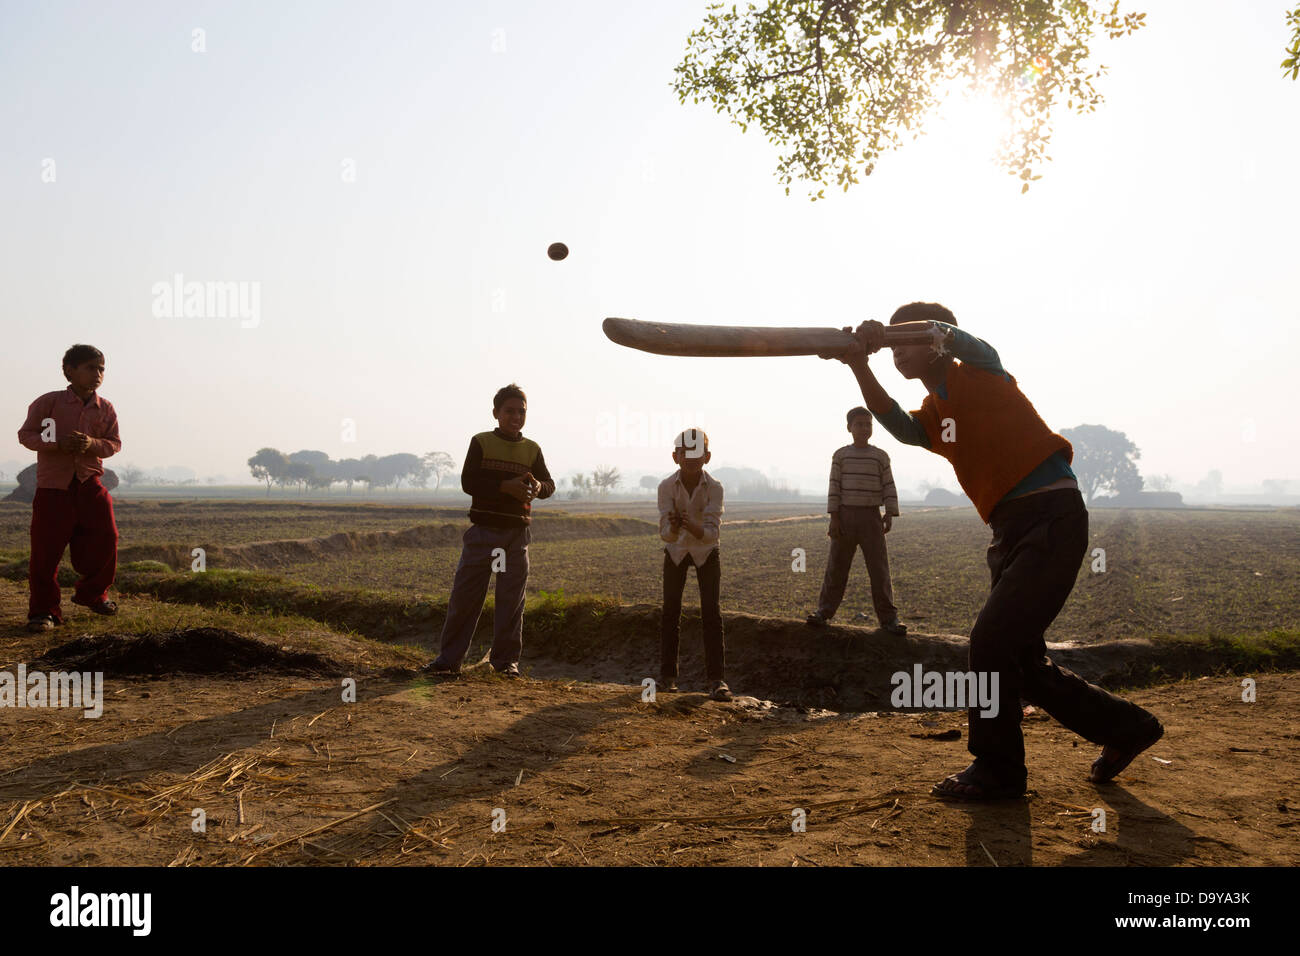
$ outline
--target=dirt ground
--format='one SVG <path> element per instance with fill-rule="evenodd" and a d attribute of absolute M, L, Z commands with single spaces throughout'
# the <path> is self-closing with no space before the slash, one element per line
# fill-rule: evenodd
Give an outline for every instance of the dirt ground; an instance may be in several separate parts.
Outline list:
<path fill-rule="evenodd" d="M 1097 749 L 1038 712 L 1024 722 L 1032 792 L 1023 800 L 987 805 L 950 805 L 928 796 L 930 784 L 966 765 L 964 713 L 843 714 L 776 706 L 749 697 L 727 705 L 708 701 L 686 673 L 682 693 L 644 702 L 638 686 L 555 679 L 510 681 L 479 671 L 455 681 L 415 679 L 402 655 L 373 650 L 330 661 L 264 641 L 260 660 L 234 654 L 231 673 L 107 676 L 104 715 L 96 720 L 65 709 L 0 710 L 0 862 L 7 865 L 851 865 L 1294 865 L 1300 858 L 1300 804 L 1294 796 L 1300 776 L 1299 674 L 1262 674 L 1256 703 L 1242 703 L 1238 677 L 1208 677 L 1142 689 L 1130 695 L 1165 721 L 1166 736 L 1109 786 L 1093 786 L 1085 777 Z M 28 636 L 17 625 L 0 628 L 0 659 L 31 662 L 83 635 L 103 634 L 105 621 L 78 609 L 56 636 Z M 21 621 L 22 587 L 0 581 L 0 620 Z M 357 703 L 342 702 L 340 673 L 358 678 Z M 1106 810 L 1106 832 L 1092 832 L 1094 807 Z M 806 814 L 806 832 L 792 832 L 795 809 Z M 120 654 L 97 659 L 140 670 Z"/>

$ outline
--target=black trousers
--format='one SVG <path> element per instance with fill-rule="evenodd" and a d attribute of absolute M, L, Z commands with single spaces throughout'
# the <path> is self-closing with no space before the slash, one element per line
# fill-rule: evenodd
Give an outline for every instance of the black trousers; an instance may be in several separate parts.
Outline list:
<path fill-rule="evenodd" d="M 696 574 L 701 596 L 701 613 L 705 651 L 707 679 L 711 681 L 723 681 L 724 659 L 724 636 L 720 605 L 720 566 L 719 551 L 715 547 L 703 565 L 696 566 L 692 556 L 687 554 L 680 564 L 674 564 L 665 548 L 663 576 L 663 606 L 661 636 L 661 678 L 676 679 L 678 672 L 680 621 L 683 593 L 689 567 L 696 567 Z"/>
<path fill-rule="evenodd" d="M 1144 709 L 1086 681 L 1047 659 L 1044 633 L 1061 609 L 1073 587 L 1088 545 L 1088 515 L 1080 493 L 1073 488 L 1028 495 L 997 506 L 989 519 L 994 534 L 986 556 L 992 577 L 992 590 L 971 632 L 969 663 L 971 671 L 999 673 L 999 705 L 996 717 L 981 717 L 978 706 L 969 710 L 968 749 L 980 763 L 1006 781 L 1022 781 L 1026 777 L 1021 700 L 1037 705 L 1064 726 L 1097 745 L 1125 745 L 1140 735 L 1153 716 Z"/>

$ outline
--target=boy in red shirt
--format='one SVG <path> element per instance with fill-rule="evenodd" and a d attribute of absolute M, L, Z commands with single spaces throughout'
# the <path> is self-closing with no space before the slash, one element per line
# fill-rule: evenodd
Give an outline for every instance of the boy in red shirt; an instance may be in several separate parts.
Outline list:
<path fill-rule="evenodd" d="M 37 488 L 33 503 L 29 589 L 28 631 L 48 631 L 63 622 L 57 572 L 64 550 L 70 546 L 71 562 L 79 577 L 72 601 L 101 614 L 115 614 L 118 606 L 106 596 L 115 576 L 118 537 L 111 497 L 100 481 L 103 471 L 102 459 L 117 453 L 121 449 L 116 412 L 111 404 L 96 393 L 106 369 L 102 351 L 79 343 L 68 350 L 63 359 L 63 374 L 71 384 L 64 390 L 45 393 L 32 403 L 18 437 L 23 446 L 37 453 Z"/>
<path fill-rule="evenodd" d="M 919 410 L 905 413 L 878 383 L 865 357 L 884 346 L 884 325 L 870 320 L 859 327 L 855 345 L 837 357 L 853 369 L 868 408 L 899 441 L 920 446 L 950 460 L 959 482 L 995 535 L 987 553 L 993 588 L 970 634 L 970 671 L 999 675 L 997 712 L 985 718 L 978 704 L 968 711 L 968 748 L 975 760 L 967 769 L 936 784 L 931 793 L 945 799 L 984 800 L 1021 796 L 1026 786 L 1021 699 L 1037 705 L 1070 730 L 1103 747 L 1088 776 L 1096 784 L 1111 780 L 1164 734 L 1160 722 L 1146 710 L 1085 681 L 1047 659 L 1044 635 L 1072 589 L 1088 544 L 1087 512 L 1070 467 L 1072 448 L 1067 440 L 1050 430 L 1001 365 L 994 348 L 958 329 L 951 311 L 935 303 L 913 303 L 896 310 L 889 324 L 933 334 L 936 344 L 893 348 L 895 366 L 905 379 L 919 379 L 929 391 Z"/>

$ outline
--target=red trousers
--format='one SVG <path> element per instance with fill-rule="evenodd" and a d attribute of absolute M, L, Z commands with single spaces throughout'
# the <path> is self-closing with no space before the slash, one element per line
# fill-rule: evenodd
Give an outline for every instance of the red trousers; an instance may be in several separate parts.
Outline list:
<path fill-rule="evenodd" d="M 71 563 L 78 576 L 73 601 L 78 604 L 92 605 L 104 600 L 115 577 L 118 537 L 111 497 L 98 478 L 94 477 L 84 482 L 74 478 L 68 489 L 38 488 L 35 493 L 30 531 L 31 551 L 29 570 L 29 618 L 48 614 L 62 624 L 61 595 L 56 575 L 64 550 L 70 546 Z"/>

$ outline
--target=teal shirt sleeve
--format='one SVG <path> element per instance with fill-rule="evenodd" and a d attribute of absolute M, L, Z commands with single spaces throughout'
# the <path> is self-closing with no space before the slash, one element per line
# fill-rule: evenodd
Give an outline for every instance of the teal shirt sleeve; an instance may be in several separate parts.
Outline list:
<path fill-rule="evenodd" d="M 941 322 L 934 322 L 933 324 L 952 333 L 952 354 L 964 364 L 1010 378 L 1000 363 L 1000 358 L 996 350 L 984 340 L 976 338 L 960 328 Z"/>
<path fill-rule="evenodd" d="M 928 436 L 923 426 L 910 414 L 902 410 L 895 399 L 890 410 L 883 415 L 877 416 L 877 420 L 901 443 L 915 445 L 930 450 L 930 444 Z"/>

